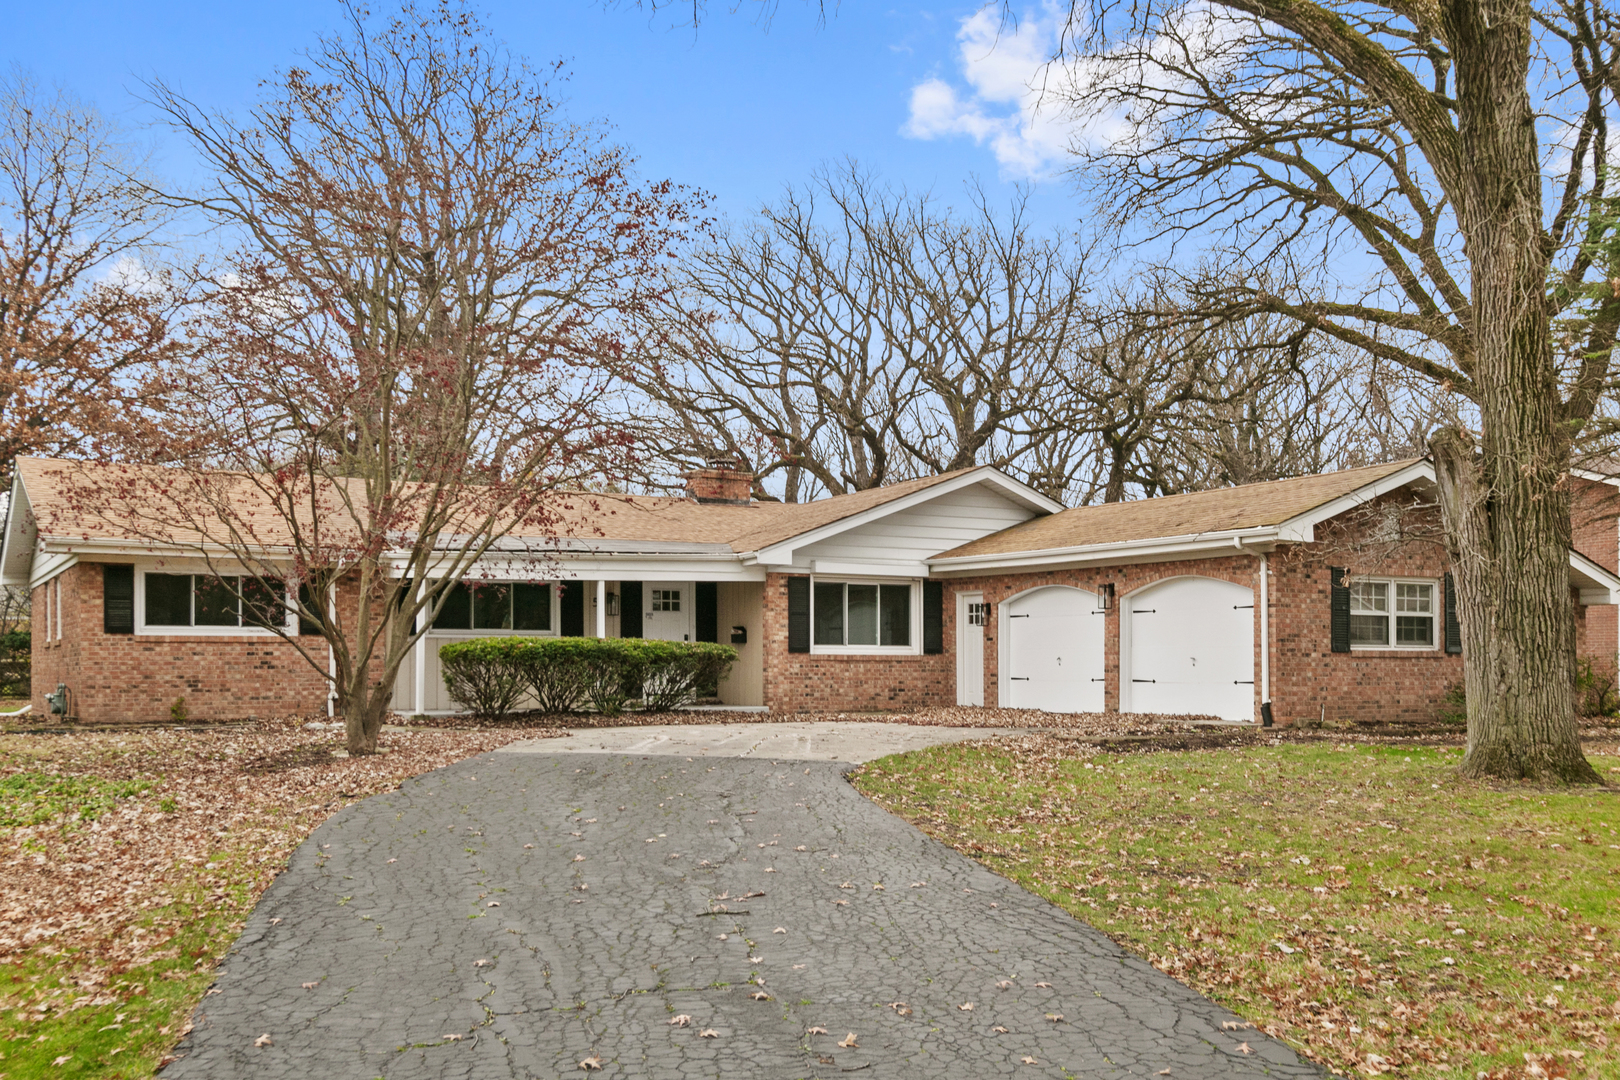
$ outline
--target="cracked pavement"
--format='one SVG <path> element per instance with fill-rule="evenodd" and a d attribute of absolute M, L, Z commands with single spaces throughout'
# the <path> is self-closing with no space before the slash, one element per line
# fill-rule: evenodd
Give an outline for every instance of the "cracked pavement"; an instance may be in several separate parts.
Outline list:
<path fill-rule="evenodd" d="M 1320 1077 L 1283 1044 L 1234 1025 L 1238 1018 L 1123 951 L 1100 933 L 931 839 L 863 798 L 845 781 L 846 762 L 561 753 L 490 753 L 429 774 L 343 810 L 315 831 L 256 907 L 164 1080 L 437 1078 L 642 1077 L 832 1078 L 856 1071 L 877 1077 Z"/>

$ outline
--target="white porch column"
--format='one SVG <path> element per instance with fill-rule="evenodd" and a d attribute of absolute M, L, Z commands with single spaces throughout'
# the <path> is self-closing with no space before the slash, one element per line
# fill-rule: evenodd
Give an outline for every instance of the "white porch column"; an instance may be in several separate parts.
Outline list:
<path fill-rule="evenodd" d="M 595 638 L 606 638 L 606 584 L 605 579 L 598 579 L 596 583 L 595 606 Z"/>
<path fill-rule="evenodd" d="M 1261 698 L 1263 705 L 1271 702 L 1271 691 L 1269 653 L 1270 648 L 1269 633 L 1269 564 L 1268 555 L 1262 551 L 1259 560 L 1260 625 L 1261 653 L 1260 661 L 1261 677 Z"/>
<path fill-rule="evenodd" d="M 413 669 L 413 689 L 414 713 L 419 714 L 425 712 L 427 647 L 426 634 L 422 633 L 417 639 L 414 646 Z M 422 610 L 416 614 L 415 628 L 419 633 L 425 629 L 426 611 Z M 422 588 L 421 583 L 417 582 L 413 589 L 415 599 L 420 599 Z"/>

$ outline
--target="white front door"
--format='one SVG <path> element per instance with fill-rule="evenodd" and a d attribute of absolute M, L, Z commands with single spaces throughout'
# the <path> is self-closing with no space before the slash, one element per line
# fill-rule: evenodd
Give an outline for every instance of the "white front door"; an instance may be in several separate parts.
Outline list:
<path fill-rule="evenodd" d="M 1060 712 L 1102 712 L 1105 700 L 1105 641 L 1106 613 L 1099 608 L 1094 594 L 1074 588 L 1055 586 L 1033 590 L 1002 605 L 1006 615 L 1003 641 L 1008 707 Z"/>
<path fill-rule="evenodd" d="M 958 704 L 965 706 L 984 706 L 984 631 L 988 608 L 981 593 L 957 593 L 957 666 Z"/>
<path fill-rule="evenodd" d="M 1181 577 L 1162 582 L 1123 599 L 1122 711 L 1146 713 L 1214 715 L 1226 720 L 1252 722 L 1255 711 L 1254 599 L 1252 589 L 1230 582 L 1204 577 Z"/>
<path fill-rule="evenodd" d="M 643 639 L 689 641 L 694 638 L 694 617 L 695 584 L 691 582 L 662 582 L 648 581 L 643 583 L 642 597 L 643 611 Z"/>

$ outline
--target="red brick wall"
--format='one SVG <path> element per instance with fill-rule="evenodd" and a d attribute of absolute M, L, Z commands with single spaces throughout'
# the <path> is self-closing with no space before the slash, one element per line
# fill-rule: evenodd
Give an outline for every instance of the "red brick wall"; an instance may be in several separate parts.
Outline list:
<path fill-rule="evenodd" d="M 80 562 L 62 574 L 63 640 L 47 640 L 42 621 L 36 618 L 32 642 L 33 710 L 41 717 L 50 716 L 44 697 L 62 681 L 70 690 L 70 711 L 82 722 L 140 722 L 169 720 L 174 699 L 184 696 L 189 717 L 194 720 L 229 720 L 260 716 L 325 714 L 325 680 L 286 640 L 263 636 L 205 637 L 103 633 L 102 565 Z M 33 610 L 42 613 L 48 583 L 32 591 Z M 305 639 L 320 657 L 326 648 L 316 637 Z"/>
<path fill-rule="evenodd" d="M 1620 491 L 1613 485 L 1574 478 L 1572 492 L 1572 545 L 1577 551 L 1612 572 L 1620 572 Z M 1594 668 L 1604 672 L 1614 672 L 1620 660 L 1620 610 L 1611 605 L 1576 607 L 1577 654 L 1593 661 Z"/>
<path fill-rule="evenodd" d="M 947 585 L 945 600 L 945 653 L 933 655 L 834 655 L 791 653 L 787 650 L 787 575 L 769 574 L 765 583 L 762 619 L 764 630 L 764 703 L 773 712 L 828 711 L 884 711 L 953 704 L 956 700 L 954 639 L 955 631 L 955 601 Z"/>

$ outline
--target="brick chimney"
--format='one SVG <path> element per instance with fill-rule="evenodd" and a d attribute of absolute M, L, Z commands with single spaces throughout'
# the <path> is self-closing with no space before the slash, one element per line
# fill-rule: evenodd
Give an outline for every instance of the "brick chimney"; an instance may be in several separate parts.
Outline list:
<path fill-rule="evenodd" d="M 686 484 L 687 496 L 697 502 L 736 505 L 749 505 L 753 479 L 752 473 L 738 469 L 735 461 L 729 458 L 710 458 L 706 467 L 683 474 Z"/>

